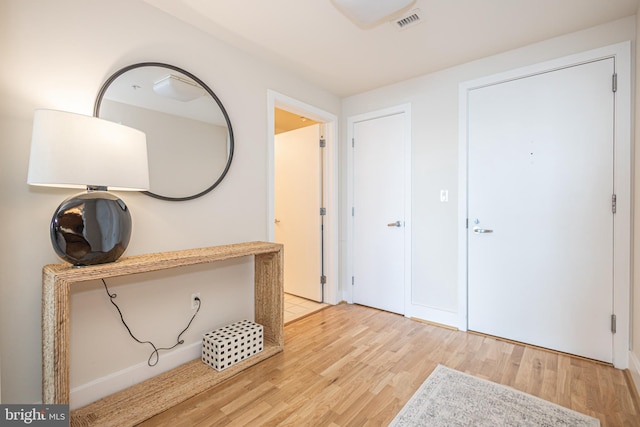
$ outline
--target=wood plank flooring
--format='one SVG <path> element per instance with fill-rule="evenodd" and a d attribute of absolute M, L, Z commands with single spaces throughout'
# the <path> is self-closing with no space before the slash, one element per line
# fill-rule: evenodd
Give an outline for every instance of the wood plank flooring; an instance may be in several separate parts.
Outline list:
<path fill-rule="evenodd" d="M 206 392 L 196 396 L 144 422 L 142 426 L 357 426 L 385 426 L 389 423 L 438 364 L 509 386 L 600 419 L 603 427 L 640 426 L 640 406 L 625 372 L 606 365 L 475 334 L 460 332 L 411 320 L 395 314 L 355 305 L 342 304 L 330 307 L 287 325 L 285 329 L 285 350 Z"/>

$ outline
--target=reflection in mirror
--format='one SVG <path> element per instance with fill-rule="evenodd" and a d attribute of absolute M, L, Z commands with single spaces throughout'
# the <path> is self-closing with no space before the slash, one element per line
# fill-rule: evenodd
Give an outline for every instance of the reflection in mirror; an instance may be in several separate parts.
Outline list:
<path fill-rule="evenodd" d="M 206 194 L 218 185 L 228 171 L 233 155 L 234 144 L 232 128 L 226 112 L 218 98 L 201 80 L 184 70 L 170 65 L 157 63 L 140 63 L 125 68 L 112 75 L 103 86 L 96 101 L 94 112 L 95 116 L 141 130 L 147 134 L 150 183 L 150 189 L 146 194 L 160 199 L 176 201 L 192 199 Z"/>

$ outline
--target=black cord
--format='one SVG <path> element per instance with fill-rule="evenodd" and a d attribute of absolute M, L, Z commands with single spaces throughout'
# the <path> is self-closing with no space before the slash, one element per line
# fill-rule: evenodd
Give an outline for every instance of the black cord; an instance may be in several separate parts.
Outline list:
<path fill-rule="evenodd" d="M 152 367 L 156 365 L 159 361 L 159 351 L 164 350 L 170 350 L 184 343 L 181 337 L 189 328 L 201 308 L 201 301 L 199 297 L 195 297 L 194 299 L 198 304 L 197 308 L 187 325 L 178 335 L 176 342 L 173 346 L 165 348 L 158 348 L 150 341 L 143 341 L 138 339 L 132 332 L 130 328 L 125 321 L 121 310 L 114 300 L 118 295 L 114 293 L 110 293 L 105 280 L 101 279 L 104 285 L 106 292 L 110 299 L 110 301 L 116 308 L 120 316 L 122 322 L 131 337 L 137 342 L 141 344 L 148 344 L 154 349 L 148 359 L 148 365 Z"/>

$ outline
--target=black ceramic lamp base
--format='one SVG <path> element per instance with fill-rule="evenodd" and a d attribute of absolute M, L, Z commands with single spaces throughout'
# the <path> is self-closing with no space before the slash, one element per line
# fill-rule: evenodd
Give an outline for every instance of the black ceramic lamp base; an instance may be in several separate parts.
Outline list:
<path fill-rule="evenodd" d="M 78 266 L 83 266 L 107 263 L 116 261 L 124 252 L 129 242 L 132 228 L 129 210 L 123 201 L 116 196 L 106 191 L 95 190 L 77 194 L 63 201 L 54 214 L 51 222 L 50 231 L 51 239 L 54 249 L 58 256 L 68 262 Z"/>

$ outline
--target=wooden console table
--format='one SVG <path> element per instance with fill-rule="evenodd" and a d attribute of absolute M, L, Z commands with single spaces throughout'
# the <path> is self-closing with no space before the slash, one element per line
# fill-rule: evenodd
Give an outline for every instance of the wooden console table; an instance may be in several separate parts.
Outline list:
<path fill-rule="evenodd" d="M 261 242 L 251 242 L 216 247 L 125 257 L 113 263 L 78 268 L 67 264 L 46 265 L 43 269 L 42 328 L 43 404 L 69 404 L 69 299 L 71 286 L 78 283 L 106 278 L 136 274 L 198 264 L 202 264 L 246 256 L 254 256 L 255 264 L 254 280 L 255 284 L 255 322 L 264 327 L 264 342 L 263 351 L 225 370 L 218 372 L 197 359 L 176 368 L 71 412 L 71 425 L 123 426 L 136 424 L 208 389 L 243 370 L 283 350 L 284 344 L 283 319 L 283 245 Z"/>

